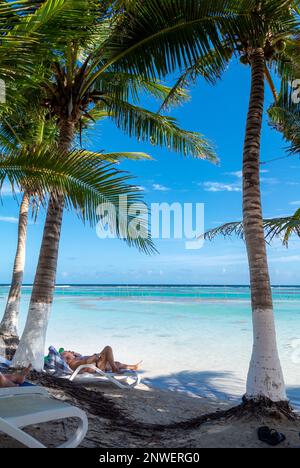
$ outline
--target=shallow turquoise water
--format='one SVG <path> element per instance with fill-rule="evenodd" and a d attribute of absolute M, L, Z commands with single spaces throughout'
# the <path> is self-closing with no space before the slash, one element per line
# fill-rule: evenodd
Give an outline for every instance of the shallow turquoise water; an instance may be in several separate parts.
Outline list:
<path fill-rule="evenodd" d="M 54 304 L 47 337 L 47 345 L 61 346 L 79 351 L 84 354 L 97 352 L 107 344 L 112 345 L 119 360 L 134 362 L 144 359 L 144 381 L 151 385 L 189 393 L 193 395 L 201 395 L 231 399 L 239 398 L 245 392 L 245 385 L 252 344 L 252 330 L 249 288 L 217 287 L 160 287 L 74 286 L 72 287 L 57 287 Z M 300 408 L 300 288 L 294 287 L 273 288 L 280 355 L 290 396 L 295 404 Z M 31 290 L 31 287 L 24 287 L 23 292 L 20 332 L 23 328 Z M 8 289 L 0 286 L 0 310 L 3 310 Z"/>
<path fill-rule="evenodd" d="M 227 300 L 231 299 L 242 300 L 250 300 L 250 292 L 249 287 L 241 286 L 232 287 L 226 286 L 132 286 L 70 286 L 66 285 L 56 287 L 56 296 L 85 296 L 101 298 L 155 298 L 164 300 L 164 298 L 201 300 L 205 299 L 212 300 Z M 295 287 L 277 286 L 273 288 L 274 301 L 300 301 L 300 287 Z M 30 294 L 31 290 L 31 286 L 24 286 L 23 291 L 24 296 Z M 0 296 L 5 295 L 7 291 L 6 287 L 0 286 Z"/>

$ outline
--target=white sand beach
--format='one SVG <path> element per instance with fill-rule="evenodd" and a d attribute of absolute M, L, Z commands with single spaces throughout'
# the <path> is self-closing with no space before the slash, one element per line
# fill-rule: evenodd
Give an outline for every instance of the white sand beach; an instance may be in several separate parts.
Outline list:
<path fill-rule="evenodd" d="M 199 416 L 230 408 L 230 403 L 203 398 L 194 398 L 173 392 L 159 390 L 140 385 L 138 389 L 127 391 L 121 391 L 108 385 L 90 389 L 93 393 L 90 403 L 90 410 L 87 402 L 69 395 L 64 389 L 48 389 L 55 397 L 72 403 L 82 408 L 87 412 L 89 419 L 89 431 L 81 446 L 85 448 L 132 448 L 136 447 L 151 448 L 269 448 L 257 439 L 257 427 L 264 425 L 270 425 L 286 435 L 287 439 L 279 448 L 300 448 L 300 421 L 297 423 L 284 420 L 275 422 L 271 419 L 265 418 L 234 418 L 230 420 L 209 421 L 202 425 L 189 429 L 180 428 L 160 430 L 151 429 L 151 425 L 167 425 L 189 420 Z M 67 433 L 71 431 L 74 423 L 65 424 L 57 422 L 50 424 L 36 426 L 27 431 L 51 447 L 63 442 Z M 105 415 L 105 407 L 104 398 L 111 402 L 116 410 L 121 411 L 122 416 L 112 417 Z M 20 447 L 19 444 L 5 436 L 0 435 L 0 447 Z M 93 401 L 96 407 L 97 395 L 103 405 L 102 414 L 94 414 L 93 407 Z"/>

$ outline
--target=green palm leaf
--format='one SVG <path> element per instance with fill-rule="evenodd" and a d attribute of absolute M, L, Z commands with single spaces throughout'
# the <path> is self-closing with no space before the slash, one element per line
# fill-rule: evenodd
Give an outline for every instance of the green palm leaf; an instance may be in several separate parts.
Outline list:
<path fill-rule="evenodd" d="M 288 248 L 289 241 L 292 235 L 300 236 L 300 209 L 298 209 L 293 216 L 282 217 L 271 219 L 267 219 L 263 221 L 265 232 L 265 237 L 267 242 L 271 242 L 276 237 L 281 239 L 283 244 Z M 243 240 L 244 240 L 244 233 L 243 222 L 231 222 L 210 230 L 204 234 L 204 239 L 211 241 L 218 236 L 229 237 L 235 236 Z"/>
<path fill-rule="evenodd" d="M 224 50 L 224 46 L 220 32 L 223 28 L 228 31 L 228 40 L 234 41 L 237 30 L 255 31 L 261 27 L 252 12 L 254 1 L 236 0 L 199 0 L 195 1 L 185 0 L 138 0 L 133 2 L 123 1 L 119 2 L 120 8 L 119 20 L 115 29 L 107 40 L 100 44 L 98 52 L 94 52 L 95 58 L 93 66 L 95 72 L 88 80 L 84 88 L 85 92 L 103 72 L 111 68 L 119 71 L 124 70 L 150 78 L 158 76 L 164 76 L 177 69 L 191 67 L 199 57 L 207 57 L 212 48 L 222 57 Z"/>
<path fill-rule="evenodd" d="M 82 156 L 85 157 L 87 156 L 90 157 L 94 156 L 110 163 L 118 163 L 119 161 L 126 160 L 134 161 L 149 160 L 153 160 L 153 158 L 149 155 L 145 153 L 131 152 L 125 152 L 103 153 L 99 153 L 91 151 L 83 150 L 82 152 Z"/>
<path fill-rule="evenodd" d="M 103 99 L 107 105 L 109 116 L 116 124 L 118 128 L 125 132 L 130 136 L 134 136 L 140 141 L 149 141 L 156 146 L 166 147 L 185 156 L 190 155 L 197 158 L 207 159 L 214 162 L 218 161 L 214 150 L 207 140 L 199 133 L 182 130 L 178 125 L 176 119 L 166 116 L 162 116 L 129 103 L 121 100 L 116 101 L 109 96 L 103 96 Z"/>
<path fill-rule="evenodd" d="M 103 159 L 92 154 L 83 156 L 81 151 L 77 151 L 67 154 L 60 154 L 52 152 L 42 152 L 28 156 L 27 152 L 20 152 L 0 156 L 0 192 L 4 182 L 7 178 L 13 187 L 28 188 L 35 192 L 39 191 L 43 193 L 56 193 L 60 195 L 64 195 L 67 206 L 74 208 L 83 220 L 88 220 L 92 226 L 101 221 L 98 215 L 98 207 L 103 204 L 115 208 L 116 224 L 110 214 L 109 221 L 110 227 L 114 234 L 123 239 L 131 246 L 135 246 L 140 250 L 147 253 L 155 253 L 155 248 L 150 236 L 148 228 L 148 208 L 143 202 L 142 192 L 135 186 L 129 184 L 130 176 L 116 169 L 110 164 L 104 163 Z M 131 226 L 135 221 L 139 222 L 141 235 L 137 235 Z M 130 214 L 136 206 L 140 207 L 138 215 Z M 127 204 L 123 204 L 125 199 Z"/>
<path fill-rule="evenodd" d="M 114 95 L 118 99 L 127 101 L 131 98 L 134 103 L 139 103 L 142 95 L 148 95 L 162 101 L 169 97 L 169 105 L 174 106 L 180 105 L 188 101 L 190 97 L 187 91 L 181 86 L 176 86 L 176 89 L 171 88 L 157 80 L 150 80 L 138 75 L 122 72 L 105 72 L 99 77 L 93 85 L 93 89 L 100 94 L 107 94 Z M 170 96 L 172 90 L 172 99 Z"/>

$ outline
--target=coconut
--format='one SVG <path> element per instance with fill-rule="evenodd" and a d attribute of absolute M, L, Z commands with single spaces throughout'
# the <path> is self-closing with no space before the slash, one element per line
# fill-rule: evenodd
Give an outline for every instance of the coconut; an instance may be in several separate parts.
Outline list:
<path fill-rule="evenodd" d="M 276 41 L 275 48 L 276 52 L 281 53 L 285 51 L 287 45 L 285 40 L 282 39 L 277 42 Z"/>

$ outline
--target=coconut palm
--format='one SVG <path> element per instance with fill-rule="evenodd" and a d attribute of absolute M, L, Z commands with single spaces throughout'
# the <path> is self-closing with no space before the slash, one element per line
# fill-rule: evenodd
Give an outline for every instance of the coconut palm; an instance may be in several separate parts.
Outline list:
<path fill-rule="evenodd" d="M 28 219 L 28 214 L 30 206 L 30 194 L 25 192 L 20 205 L 18 227 L 18 238 L 17 247 L 13 269 L 11 284 L 5 310 L 0 326 L 0 334 L 1 338 L 7 345 L 9 349 L 14 348 L 15 350 L 19 341 L 17 328 L 19 315 L 20 306 L 21 292 L 25 262 Z"/>
<path fill-rule="evenodd" d="M 2 112 L 0 131 L 0 148 L 4 154 L 21 150 L 28 153 L 28 157 L 35 153 L 49 150 L 54 145 L 57 135 L 57 127 L 50 121 L 46 121 L 44 112 L 40 112 L 39 115 L 31 109 L 26 109 L 26 113 L 20 108 L 15 110 L 13 114 L 9 113 L 6 117 Z M 23 184 L 22 189 L 23 196 L 21 201 L 19 213 L 18 236 L 17 246 L 10 289 L 4 314 L 0 326 L 0 335 L 9 347 L 15 348 L 18 343 L 18 334 L 17 330 L 20 306 L 21 292 L 25 265 L 28 218 L 31 200 L 35 200 L 35 194 L 30 188 Z"/>
<path fill-rule="evenodd" d="M 68 30 L 62 26 L 71 25 L 82 17 L 82 10 L 85 0 L 45 0 L 41 1 L 23 0 L 19 2 L 14 2 L 7 0 L 0 1 L 0 31 L 1 35 L 0 54 L 0 70 L 1 86 L 5 85 L 7 97 L 14 101 L 23 99 L 21 93 L 16 93 L 16 79 L 19 80 L 18 86 L 20 90 L 20 81 L 26 79 L 27 84 L 30 79 L 33 85 L 36 82 L 38 75 L 32 71 L 32 66 L 41 58 L 47 54 L 49 48 L 45 42 L 40 41 L 41 35 L 49 38 L 51 33 L 52 39 L 65 38 Z"/>
<path fill-rule="evenodd" d="M 286 46 L 292 43 L 298 32 L 298 24 L 299 2 L 290 0 L 253 0 L 245 1 L 239 1 L 240 13 L 253 14 L 258 29 L 237 27 L 233 23 L 229 29 L 222 28 L 221 32 L 227 51 L 224 57 L 229 62 L 232 56 L 239 56 L 241 64 L 251 67 L 251 90 L 247 121 L 243 158 L 243 228 L 249 262 L 254 334 L 253 352 L 248 375 L 246 399 L 263 402 L 266 398 L 275 402 L 286 401 L 285 385 L 277 348 L 272 297 L 264 234 L 260 185 L 260 162 L 261 132 L 265 99 L 265 81 L 270 84 L 275 98 L 278 98 L 272 79 L 272 70 L 285 70 Z M 214 78 L 217 70 L 221 74 L 225 67 L 217 61 L 219 50 L 209 52 L 206 62 L 201 58 L 196 58 L 193 66 L 188 68 L 175 86 L 190 82 L 199 75 L 210 81 L 211 70 Z M 213 7 L 218 8 L 218 0 L 216 0 Z"/>
<path fill-rule="evenodd" d="M 254 333 L 254 339 L 253 352 L 247 380 L 247 398 L 258 400 L 269 399 L 275 402 L 281 402 L 286 400 L 286 394 L 284 380 L 277 348 L 272 296 L 264 235 L 263 221 L 260 186 L 260 157 L 261 135 L 265 97 L 265 73 L 269 62 L 276 61 L 276 57 L 284 50 L 284 40 L 289 40 L 296 31 L 297 21 L 293 7 L 296 3 L 292 1 L 272 1 L 258 2 L 255 11 L 264 24 L 264 34 L 257 37 L 247 34 L 241 37 L 240 45 L 242 49 L 242 60 L 250 64 L 252 77 L 252 83 L 244 150 L 243 169 L 243 223 L 249 263 Z"/>

